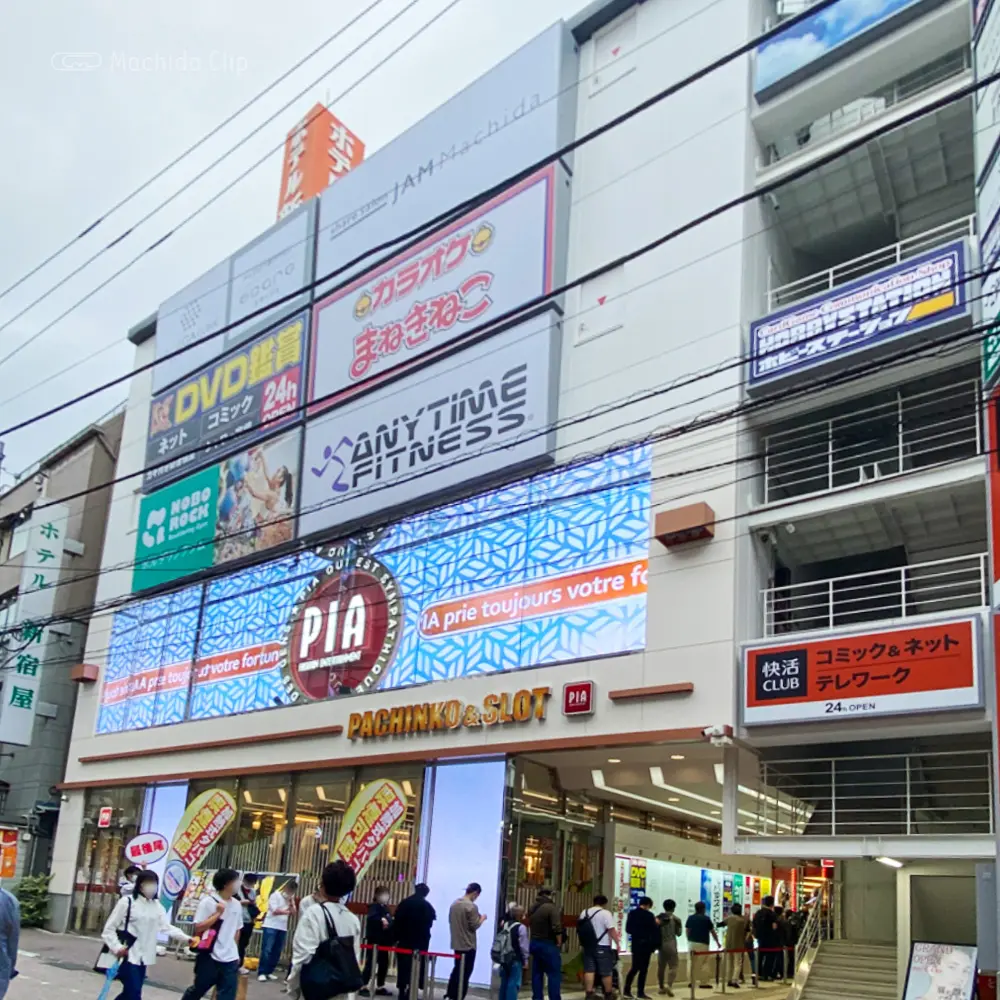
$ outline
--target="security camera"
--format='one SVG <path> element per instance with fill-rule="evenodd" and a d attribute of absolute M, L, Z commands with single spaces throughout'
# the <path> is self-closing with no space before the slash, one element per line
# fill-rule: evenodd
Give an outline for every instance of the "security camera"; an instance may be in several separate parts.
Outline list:
<path fill-rule="evenodd" d="M 781 206 L 778 198 L 775 193 L 769 192 L 766 197 L 770 205 L 774 211 L 779 211 Z"/>
<path fill-rule="evenodd" d="M 771 543 L 772 537 L 769 532 L 761 532 L 759 536 L 762 543 L 766 545 Z"/>
<path fill-rule="evenodd" d="M 713 747 L 719 748 L 728 747 L 733 745 L 733 740 L 728 730 L 728 726 L 718 725 L 703 729 L 703 736 L 709 739 Z"/>
<path fill-rule="evenodd" d="M 704 728 L 703 731 L 703 736 L 709 738 L 727 736 L 727 727 L 723 725 L 717 725 Z"/>

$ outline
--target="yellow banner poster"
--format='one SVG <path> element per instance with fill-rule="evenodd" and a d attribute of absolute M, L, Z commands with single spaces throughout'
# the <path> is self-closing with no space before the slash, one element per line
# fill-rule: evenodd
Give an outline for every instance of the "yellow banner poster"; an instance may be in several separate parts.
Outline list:
<path fill-rule="evenodd" d="M 359 880 L 388 839 L 405 819 L 407 800 L 404 791 L 397 783 L 384 778 L 368 784 L 353 800 L 345 814 L 341 827 L 341 833 L 334 850 L 334 858 L 346 861 L 355 871 Z"/>
<path fill-rule="evenodd" d="M 231 794 L 221 789 L 210 789 L 197 797 L 190 803 L 177 826 L 171 846 L 171 856 L 179 859 L 192 872 L 236 817 L 236 804 Z"/>

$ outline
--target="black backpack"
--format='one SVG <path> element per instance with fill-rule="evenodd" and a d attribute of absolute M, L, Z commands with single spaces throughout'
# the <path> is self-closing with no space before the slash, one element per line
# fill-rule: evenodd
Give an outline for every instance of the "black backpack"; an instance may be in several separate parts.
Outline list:
<path fill-rule="evenodd" d="M 577 936 L 583 951 L 589 954 L 593 954 L 599 946 L 601 941 L 607 932 L 606 928 L 598 938 L 592 922 L 593 909 L 584 912 L 577 924 Z"/>
<path fill-rule="evenodd" d="M 326 922 L 328 935 L 319 945 L 311 960 L 303 966 L 300 973 L 300 987 L 304 1000 L 329 1000 L 334 997 L 357 992 L 364 982 L 356 957 L 353 937 L 339 937 L 326 905 L 322 904 L 321 908 Z"/>

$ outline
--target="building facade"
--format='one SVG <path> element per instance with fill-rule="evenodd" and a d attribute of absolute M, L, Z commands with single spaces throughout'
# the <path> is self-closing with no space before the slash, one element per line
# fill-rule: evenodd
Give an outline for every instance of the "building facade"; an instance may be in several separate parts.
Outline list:
<path fill-rule="evenodd" d="M 0 615 L 2 619 L 4 668 L 0 685 L 0 738 L 4 743 L 0 764 L 1 877 L 7 879 L 48 871 L 62 802 L 58 786 L 65 772 L 78 684 L 73 668 L 81 662 L 86 638 L 86 620 L 61 622 L 34 641 L 24 638 L 31 602 L 50 588 L 53 615 L 84 616 L 93 603 L 103 549 L 110 488 L 98 488 L 114 477 L 124 417 L 120 412 L 80 432 L 44 458 L 0 496 Z"/>
<path fill-rule="evenodd" d="M 214 796 L 225 817 L 199 863 L 298 875 L 308 883 L 350 834 L 351 802 L 385 780 L 401 810 L 359 886 L 358 903 L 389 882 L 395 902 L 424 878 L 440 911 L 470 879 L 483 883 L 485 912 L 554 884 L 572 916 L 600 886 L 622 916 L 642 892 L 722 907 L 775 894 L 796 910 L 819 888 L 835 936 L 891 945 L 890 976 L 905 975 L 911 940 L 941 940 L 929 892 L 975 912 L 976 865 L 995 858 L 987 429 L 982 412 L 980 257 L 973 114 L 972 17 L 967 0 L 896 0 L 859 13 L 847 0 L 810 14 L 758 3 L 651 0 L 597 4 L 540 35 L 327 190 L 172 298 L 131 334 L 137 359 L 117 474 L 143 476 L 114 490 L 97 600 L 127 602 L 91 623 L 85 657 L 100 678 L 79 696 L 54 865 L 58 925 L 92 931 L 108 908 L 125 844 L 139 832 L 172 837 L 189 805 Z M 575 149 L 563 148 L 765 31 L 769 40 Z M 371 247 L 411 233 L 388 253 L 358 260 Z M 976 923 L 947 931 L 975 944 Z"/>

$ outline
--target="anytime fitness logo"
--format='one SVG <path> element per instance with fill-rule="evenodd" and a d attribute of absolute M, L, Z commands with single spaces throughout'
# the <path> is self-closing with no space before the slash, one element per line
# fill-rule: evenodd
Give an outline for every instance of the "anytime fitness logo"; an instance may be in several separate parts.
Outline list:
<path fill-rule="evenodd" d="M 355 542 L 320 548 L 316 553 L 331 562 L 297 603 L 284 639 L 285 653 L 282 669 L 286 690 L 291 700 L 322 701 L 341 695 L 367 692 L 378 686 L 396 651 L 402 624 L 403 603 L 396 580 L 387 568 Z M 365 543 L 370 545 L 375 536 L 370 536 Z"/>

